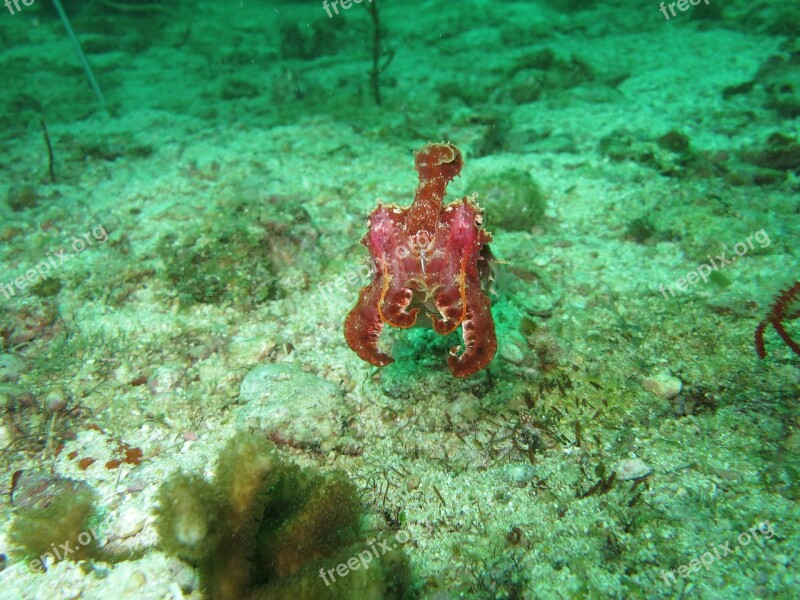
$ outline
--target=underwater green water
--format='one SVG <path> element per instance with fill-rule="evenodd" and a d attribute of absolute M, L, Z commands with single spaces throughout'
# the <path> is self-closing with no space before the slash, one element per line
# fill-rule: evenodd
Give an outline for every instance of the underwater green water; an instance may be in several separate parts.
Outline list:
<path fill-rule="evenodd" d="M 800 596 L 800 377 L 800 3 L 762 0 L 605 1 L 593 0 L 321 0 L 212 2 L 199 0 L 4 0 L 0 16 L 0 598 L 384 599 L 793 598 Z"/>

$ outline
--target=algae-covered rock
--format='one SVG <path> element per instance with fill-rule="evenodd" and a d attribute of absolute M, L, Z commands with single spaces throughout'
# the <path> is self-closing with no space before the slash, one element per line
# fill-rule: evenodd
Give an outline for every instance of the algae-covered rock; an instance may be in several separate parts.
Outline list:
<path fill-rule="evenodd" d="M 546 202 L 539 186 L 527 172 L 512 168 L 476 177 L 470 181 L 469 189 L 478 194 L 478 199 L 486 210 L 487 222 L 491 227 L 498 226 L 510 231 L 526 231 L 541 223 L 545 210 Z"/>
<path fill-rule="evenodd" d="M 509 82 L 507 86 L 510 98 L 515 104 L 522 104 L 534 102 L 546 93 L 556 93 L 573 88 L 577 86 L 595 81 L 596 77 L 595 70 L 583 59 L 574 55 L 567 58 L 563 58 L 550 49 L 546 48 L 538 51 L 524 53 L 515 60 L 508 77 Z"/>
<path fill-rule="evenodd" d="M 745 152 L 743 156 L 745 161 L 760 167 L 773 170 L 794 171 L 800 173 L 800 144 L 793 138 L 778 133 L 774 133 L 768 137 L 765 148 L 760 150 Z"/>
<path fill-rule="evenodd" d="M 0 382 L 15 382 L 19 380 L 22 374 L 27 370 L 27 366 L 22 358 L 15 354 L 5 353 L 0 355 Z"/>
<path fill-rule="evenodd" d="M 12 485 L 11 502 L 14 509 L 14 516 L 9 533 L 11 543 L 19 557 L 29 561 L 32 570 L 40 572 L 61 560 L 79 560 L 96 557 L 99 553 L 97 542 L 97 535 L 93 529 L 97 520 L 96 502 L 97 496 L 93 489 L 84 482 L 61 477 L 42 471 L 24 471 L 16 475 Z"/>
<path fill-rule="evenodd" d="M 215 540 L 210 539 L 212 523 L 218 521 L 220 509 L 218 497 L 211 484 L 200 475 L 179 473 L 163 484 L 158 492 L 161 503 L 168 502 L 170 510 L 162 510 L 158 524 L 162 546 L 165 551 L 192 560 L 199 560 L 205 555 L 206 547 Z"/>
<path fill-rule="evenodd" d="M 13 211 L 18 212 L 36 207 L 40 199 L 37 189 L 31 185 L 22 185 L 20 186 L 11 186 L 8 190 L 6 198 L 6 203 Z"/>
<path fill-rule="evenodd" d="M 371 542 L 361 527 L 359 495 L 356 488 L 342 473 L 332 472 L 324 474 L 297 466 L 281 459 L 271 442 L 248 433 L 238 433 L 220 453 L 213 482 L 196 475 L 179 473 L 163 484 L 159 491 L 156 525 L 163 549 L 189 561 L 197 567 L 204 593 L 215 600 L 269 598 L 317 599 L 321 598 L 386 599 L 410 597 L 408 563 L 400 550 L 362 561 L 358 559 Z"/>
<path fill-rule="evenodd" d="M 239 430 L 256 431 L 276 442 L 298 447 L 327 451 L 331 448 L 340 432 L 345 413 L 339 388 L 332 383 L 312 373 L 303 372 L 298 365 L 290 364 L 272 364 L 256 367 L 247 374 L 241 385 L 239 400 L 244 404 L 236 413 L 236 425 Z"/>
<path fill-rule="evenodd" d="M 237 305 L 250 306 L 259 304 L 274 298 L 276 291 L 276 278 L 274 266 L 266 255 L 264 234 L 257 233 L 235 224 L 229 225 L 225 224 L 208 232 L 198 232 L 180 239 L 171 235 L 163 238 L 159 249 L 164 258 L 166 279 L 174 286 L 183 305 L 198 303 L 219 304 L 227 302 Z"/>

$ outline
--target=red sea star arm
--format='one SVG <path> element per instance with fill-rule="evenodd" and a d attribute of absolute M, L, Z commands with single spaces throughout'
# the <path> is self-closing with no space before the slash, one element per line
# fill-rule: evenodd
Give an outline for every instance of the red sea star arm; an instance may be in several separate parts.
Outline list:
<path fill-rule="evenodd" d="M 384 326 L 379 314 L 378 307 L 383 291 L 381 278 L 376 278 L 373 282 L 361 289 L 357 303 L 347 316 L 344 325 L 345 338 L 348 345 L 360 358 L 376 366 L 384 366 L 394 362 L 394 358 L 378 349 L 378 341 Z"/>
<path fill-rule="evenodd" d="M 478 286 L 467 286 L 466 296 L 467 308 L 466 317 L 462 324 L 462 334 L 466 349 L 461 355 L 457 355 L 459 348 L 451 348 L 448 364 L 453 374 L 461 378 L 467 377 L 487 366 L 494 357 L 497 347 L 497 343 L 493 318 L 491 312 L 491 302 Z"/>

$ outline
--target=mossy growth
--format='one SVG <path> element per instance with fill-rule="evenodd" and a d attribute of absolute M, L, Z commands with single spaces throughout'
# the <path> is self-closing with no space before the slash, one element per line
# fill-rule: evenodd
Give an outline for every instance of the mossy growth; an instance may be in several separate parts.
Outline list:
<path fill-rule="evenodd" d="M 344 27 L 344 20 L 323 17 L 307 24 L 302 24 L 286 22 L 280 24 L 280 52 L 283 59 L 297 59 L 310 60 L 337 53 L 341 47 L 341 40 L 339 34 Z"/>
<path fill-rule="evenodd" d="M 408 561 L 399 549 L 372 561 L 364 569 L 354 569 L 345 576 L 322 578 L 321 573 L 345 564 L 365 550 L 372 541 L 361 528 L 361 514 L 357 490 L 341 472 L 324 474 L 302 469 L 281 459 L 271 442 L 243 431 L 230 440 L 219 456 L 213 482 L 192 474 L 178 473 L 164 483 L 159 491 L 156 525 L 163 549 L 188 561 L 198 568 L 202 588 L 208 597 L 218 600 L 291 598 L 295 599 L 410 598 Z"/>
<path fill-rule="evenodd" d="M 732 284 L 731 280 L 721 273 L 717 271 L 713 271 L 709 274 L 709 278 L 712 283 L 718 287 L 723 288 L 729 288 Z"/>
<path fill-rule="evenodd" d="M 14 517 L 9 529 L 9 537 L 15 556 L 29 562 L 31 569 L 38 572 L 45 570 L 56 562 L 65 559 L 76 561 L 101 557 L 95 530 L 98 519 L 96 492 L 84 482 L 60 477 L 39 471 L 25 471 L 14 477 L 12 485 L 11 501 L 14 511 Z"/>
<path fill-rule="evenodd" d="M 655 226 L 647 217 L 640 217 L 628 222 L 625 231 L 625 239 L 633 241 L 639 244 L 645 244 L 657 236 L 657 231 Z"/>
<path fill-rule="evenodd" d="M 475 177 L 470 180 L 469 191 L 478 193 L 478 199 L 485 211 L 489 229 L 498 226 L 509 231 L 527 231 L 542 221 L 545 212 L 546 202 L 539 186 L 527 172 L 512 168 Z"/>
<path fill-rule="evenodd" d="M 50 298 L 56 296 L 62 288 L 62 284 L 59 278 L 47 278 L 33 285 L 30 289 L 33 294 L 41 298 Z"/>
<path fill-rule="evenodd" d="M 227 302 L 237 306 L 250 307 L 272 299 L 276 296 L 277 280 L 272 262 L 269 258 L 265 230 L 253 231 L 233 223 L 229 224 L 211 225 L 210 231 L 198 231 L 179 239 L 176 235 L 167 235 L 158 246 L 165 263 L 164 277 L 175 287 L 182 305 L 190 305 L 196 303 L 221 304 Z"/>
<path fill-rule="evenodd" d="M 40 198 L 37 190 L 34 186 L 28 185 L 12 186 L 7 193 L 6 203 L 13 211 L 18 212 L 37 207 Z"/>

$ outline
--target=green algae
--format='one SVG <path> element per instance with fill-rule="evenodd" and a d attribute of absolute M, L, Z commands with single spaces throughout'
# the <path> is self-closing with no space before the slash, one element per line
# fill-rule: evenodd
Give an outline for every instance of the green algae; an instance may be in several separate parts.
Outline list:
<path fill-rule="evenodd" d="M 10 541 L 15 548 L 18 558 L 30 562 L 31 570 L 40 572 L 62 559 L 79 560 L 98 557 L 100 553 L 97 541 L 97 535 L 92 528 L 97 526 L 99 518 L 97 493 L 84 482 L 50 475 L 43 472 L 23 472 L 14 482 L 13 498 L 14 516 L 9 532 Z"/>
<path fill-rule="evenodd" d="M 178 473 L 164 483 L 158 492 L 157 527 L 163 550 L 188 560 L 198 568 L 202 588 L 211 597 L 222 600 L 245 598 L 410 598 L 410 576 L 406 559 L 401 551 L 392 552 L 359 571 L 350 561 L 372 543 L 369 538 L 375 536 L 361 528 L 359 495 L 353 484 L 341 473 L 319 473 L 301 468 L 280 458 L 270 442 L 248 433 L 238 433 L 220 453 L 213 482 L 198 475 Z M 327 571 L 347 563 L 352 571 L 338 578 Z"/>
<path fill-rule="evenodd" d="M 207 232 L 201 230 L 185 236 L 169 235 L 162 239 L 158 251 L 165 259 L 164 277 L 174 288 L 182 305 L 190 305 L 196 303 L 221 304 L 226 302 L 241 306 L 254 306 L 274 298 L 276 293 L 276 277 L 273 266 L 265 254 L 265 237 L 235 225 L 224 224 Z"/>
<path fill-rule="evenodd" d="M 496 226 L 509 231 L 526 231 L 542 222 L 546 206 L 546 201 L 540 187 L 527 172 L 511 168 L 478 175 L 470 179 L 469 189 L 478 195 L 478 200 L 487 210 L 487 226 L 490 230 Z"/>

